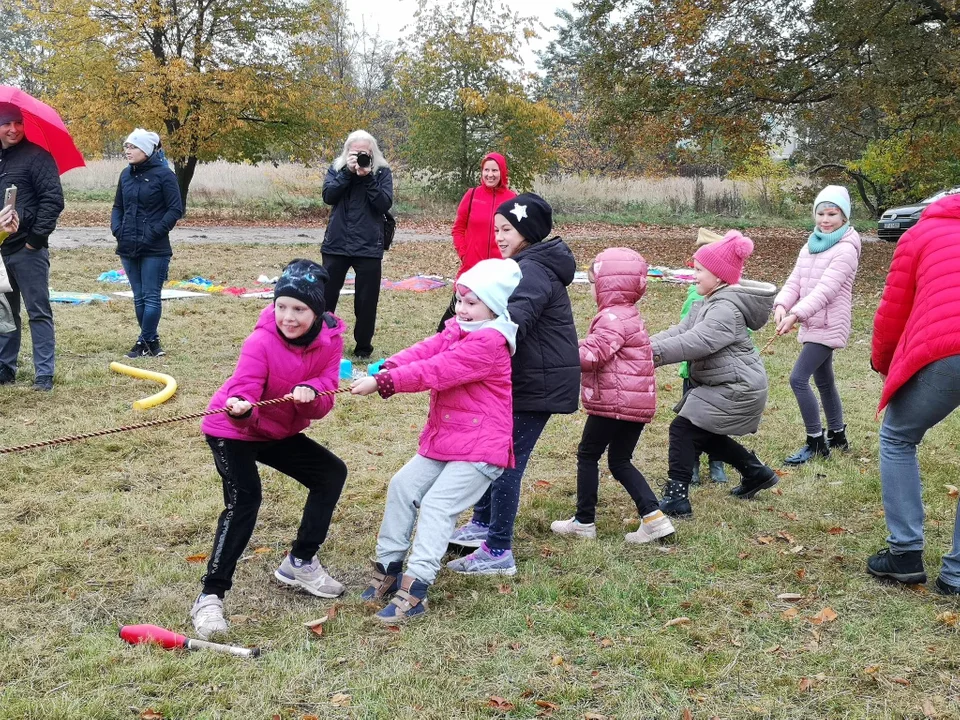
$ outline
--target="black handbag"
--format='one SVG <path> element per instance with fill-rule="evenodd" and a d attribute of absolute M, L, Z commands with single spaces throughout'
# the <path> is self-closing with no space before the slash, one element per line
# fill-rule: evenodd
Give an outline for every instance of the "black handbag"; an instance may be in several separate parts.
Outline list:
<path fill-rule="evenodd" d="M 389 250 L 394 239 L 396 228 L 396 218 L 388 211 L 384 213 L 384 225 L 383 246 L 384 250 Z"/>

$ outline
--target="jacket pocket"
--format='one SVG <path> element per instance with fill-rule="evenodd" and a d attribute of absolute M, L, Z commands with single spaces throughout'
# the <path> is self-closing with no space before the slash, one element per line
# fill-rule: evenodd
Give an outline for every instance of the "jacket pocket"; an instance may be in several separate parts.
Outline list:
<path fill-rule="evenodd" d="M 452 456 L 468 454 L 475 449 L 479 441 L 484 419 L 483 414 L 448 408 L 440 407 L 436 416 L 438 428 L 431 444 L 434 450 L 440 454 Z"/>

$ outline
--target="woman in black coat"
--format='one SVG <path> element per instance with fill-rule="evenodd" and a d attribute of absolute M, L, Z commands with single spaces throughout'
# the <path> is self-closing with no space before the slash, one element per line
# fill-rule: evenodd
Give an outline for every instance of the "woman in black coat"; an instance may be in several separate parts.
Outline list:
<path fill-rule="evenodd" d="M 356 344 L 353 354 L 359 358 L 369 358 L 373 352 L 372 339 L 374 334 L 381 279 L 382 260 L 384 251 L 385 216 L 393 204 L 392 173 L 373 136 L 361 129 L 348 135 L 341 155 L 328 169 L 324 183 L 322 196 L 325 203 L 333 207 L 322 246 L 322 262 L 331 277 L 325 287 L 327 311 L 334 312 L 348 271 L 352 266 L 356 274 L 354 303 L 355 313 L 354 336 Z"/>
<path fill-rule="evenodd" d="M 158 327 L 161 315 L 161 290 L 166 278 L 172 251 L 168 234 L 183 215 L 183 206 L 176 176 L 167 165 L 156 133 L 137 127 L 125 141 L 123 147 L 129 166 L 121 172 L 111 218 L 111 230 L 118 243 L 117 250 L 134 295 L 134 304 L 141 335 L 127 354 L 128 358 L 165 355 L 159 340 Z"/>

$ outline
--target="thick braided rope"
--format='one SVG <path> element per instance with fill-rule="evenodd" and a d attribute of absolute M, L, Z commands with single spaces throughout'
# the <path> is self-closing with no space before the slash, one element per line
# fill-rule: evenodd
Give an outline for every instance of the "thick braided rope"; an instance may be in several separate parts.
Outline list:
<path fill-rule="evenodd" d="M 123 432 L 159 426 L 166 424 L 201 418 L 226 412 L 227 408 L 215 409 L 163 419 L 154 420 L 141 423 L 64 437 L 0 449 L 0 455 L 36 449 Z M 292 401 L 292 397 L 282 397 L 270 400 L 252 403 L 252 408 L 257 408 L 280 404 Z M 349 391 L 349 386 L 333 391 L 318 392 L 316 396 L 333 395 Z"/>

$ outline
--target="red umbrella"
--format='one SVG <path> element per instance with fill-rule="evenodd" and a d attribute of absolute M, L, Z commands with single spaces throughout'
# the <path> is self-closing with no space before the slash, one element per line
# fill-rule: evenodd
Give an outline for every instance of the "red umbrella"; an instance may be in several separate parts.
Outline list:
<path fill-rule="evenodd" d="M 27 139 L 49 151 L 55 160 L 61 175 L 71 169 L 85 166 L 85 162 L 58 113 L 53 108 L 15 87 L 0 85 L 0 101 L 11 103 L 19 107 L 23 115 L 25 135 Z"/>

